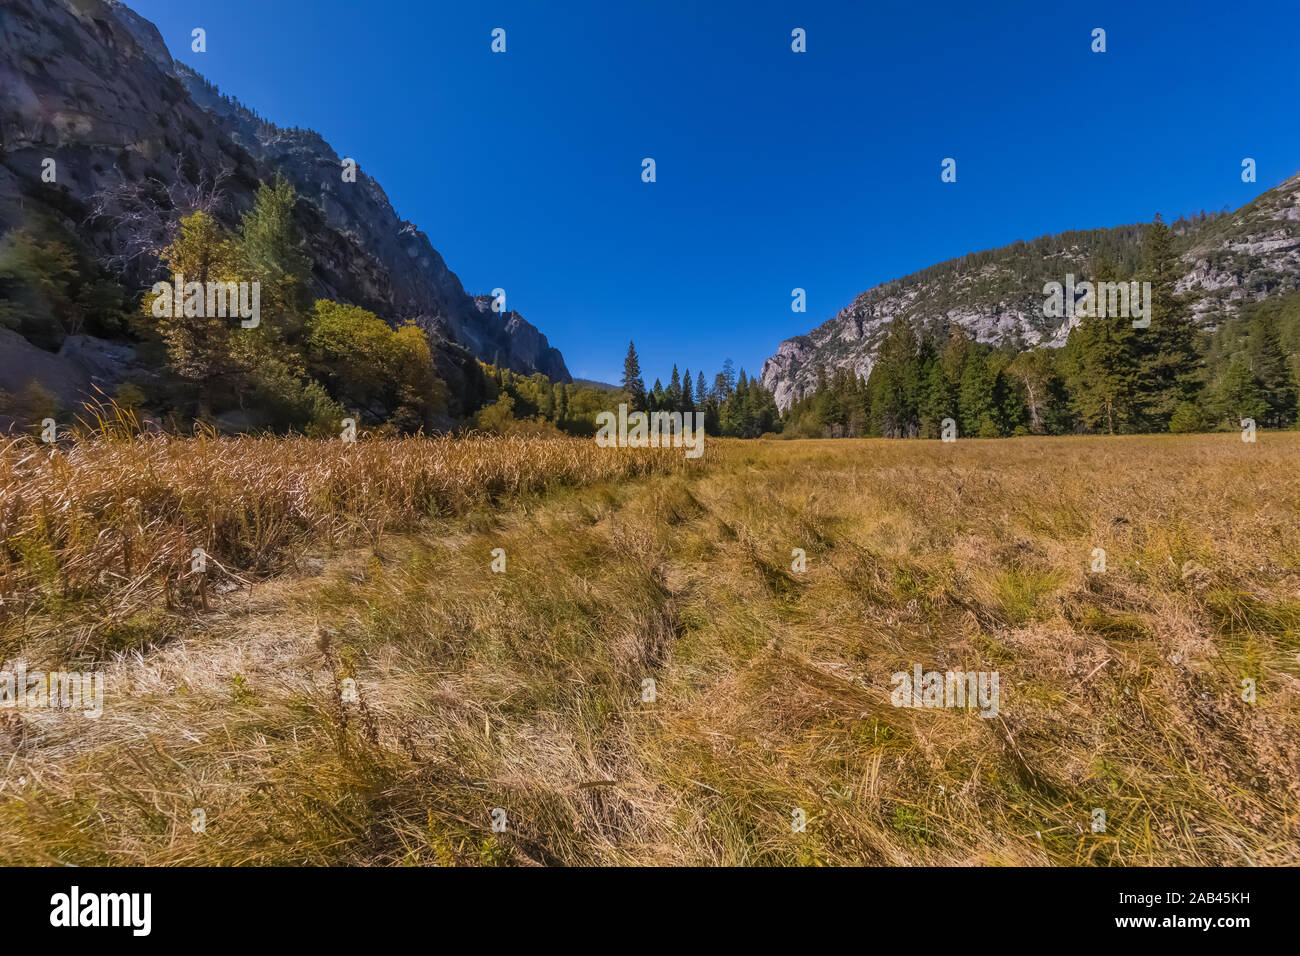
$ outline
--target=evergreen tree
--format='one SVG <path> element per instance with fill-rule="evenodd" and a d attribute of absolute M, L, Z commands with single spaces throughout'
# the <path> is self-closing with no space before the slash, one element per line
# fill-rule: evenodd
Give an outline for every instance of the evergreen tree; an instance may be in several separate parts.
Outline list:
<path fill-rule="evenodd" d="M 262 325 L 273 336 L 280 339 L 297 337 L 305 314 L 311 304 L 309 287 L 311 264 L 300 232 L 293 218 L 296 196 L 293 186 L 280 174 L 273 185 L 262 184 L 256 195 L 254 204 L 243 217 L 241 224 L 241 249 L 250 273 L 249 279 L 260 281 Z"/>
<path fill-rule="evenodd" d="M 670 378 L 670 382 L 665 391 L 664 398 L 666 403 L 665 410 L 674 411 L 679 410 L 682 396 L 680 372 L 674 362 Z"/>
<path fill-rule="evenodd" d="M 642 378 L 639 360 L 633 343 L 629 341 L 629 347 L 625 360 L 622 381 L 622 387 L 629 395 L 634 409 L 644 409 L 646 402 L 646 389 Z"/>
<path fill-rule="evenodd" d="M 920 407 L 920 438 L 940 438 L 942 430 L 942 423 L 945 418 L 952 418 L 955 422 L 958 417 L 958 407 L 955 390 L 950 384 L 940 361 L 936 360 L 930 362 L 923 372 L 922 383 L 922 395 Z"/>
<path fill-rule="evenodd" d="M 981 435 L 982 430 L 986 432 L 985 422 L 992 423 L 996 428 L 996 406 L 994 396 L 995 378 L 984 355 L 973 351 L 964 364 L 959 392 L 960 426 L 963 434 L 970 436 Z"/>
<path fill-rule="evenodd" d="M 1257 378 L 1250 370 L 1247 357 L 1243 354 L 1238 354 L 1232 359 L 1220 380 L 1216 383 L 1209 400 L 1209 412 L 1220 424 L 1232 429 L 1240 427 L 1241 420 L 1249 418 L 1261 423 L 1269 410 L 1264 390 Z"/>
<path fill-rule="evenodd" d="M 877 360 L 868 379 L 871 405 L 871 430 L 873 434 L 884 437 L 911 437 L 919 432 L 918 399 L 920 388 L 917 337 L 908 319 L 899 317 L 891 322 L 878 350 Z"/>
<path fill-rule="evenodd" d="M 1139 330 L 1132 329 L 1132 318 L 1090 315 L 1081 318 L 1070 333 L 1060 358 L 1070 393 L 1072 410 L 1085 428 L 1110 434 L 1128 430 L 1140 421 L 1141 404 L 1139 359 L 1133 338 Z M 1097 281 L 1113 281 L 1113 271 L 1103 262 L 1096 271 Z"/>
<path fill-rule="evenodd" d="M 997 360 L 990 365 L 994 377 L 993 390 L 994 420 L 1001 435 L 1028 434 L 1028 411 L 1022 390 L 1018 386 L 1016 380 L 1005 370 L 1006 356 L 998 352 Z"/>
<path fill-rule="evenodd" d="M 1174 290 L 1181 271 L 1173 249 L 1173 239 L 1170 229 L 1158 215 L 1147 227 L 1144 238 L 1142 279 L 1151 283 L 1150 328 L 1135 330 L 1140 380 L 1140 409 L 1143 427 L 1161 431 L 1166 430 L 1173 411 L 1181 402 L 1193 400 L 1202 383 L 1199 338 L 1188 304 Z"/>
<path fill-rule="evenodd" d="M 1298 391 L 1285 353 L 1282 348 L 1275 324 L 1271 317 L 1261 313 L 1253 317 L 1249 324 L 1246 352 L 1249 367 L 1259 385 L 1266 409 L 1261 418 L 1261 423 L 1274 428 L 1287 428 L 1296 418 Z"/>
<path fill-rule="evenodd" d="M 731 358 L 727 358 L 724 362 L 721 376 L 723 389 L 721 399 L 725 399 L 731 395 L 734 391 L 736 386 L 736 379 L 733 362 Z"/>

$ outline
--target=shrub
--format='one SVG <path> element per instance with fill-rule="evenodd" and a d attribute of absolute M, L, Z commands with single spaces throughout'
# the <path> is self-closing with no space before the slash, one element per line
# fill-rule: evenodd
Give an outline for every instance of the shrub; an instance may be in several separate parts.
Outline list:
<path fill-rule="evenodd" d="M 1205 427 L 1205 421 L 1201 409 L 1196 403 L 1188 401 L 1180 404 L 1176 407 L 1171 417 L 1169 425 L 1169 432 L 1176 434 L 1183 434 L 1203 431 Z"/>

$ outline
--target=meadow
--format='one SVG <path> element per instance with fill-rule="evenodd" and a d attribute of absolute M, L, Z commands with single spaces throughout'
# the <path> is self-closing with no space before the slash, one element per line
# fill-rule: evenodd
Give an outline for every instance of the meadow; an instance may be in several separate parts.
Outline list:
<path fill-rule="evenodd" d="M 0 864 L 711 865 L 1251 865 L 1300 863 L 1300 433 L 1260 432 L 1252 445 L 1235 434 L 970 440 L 710 441 L 698 462 L 675 450 L 602 449 L 582 439 L 358 440 L 146 437 L 108 433 L 45 447 L 23 439 L 0 447 L 0 664 L 95 669 L 105 674 L 105 713 L 97 720 L 58 710 L 0 710 Z M 969 707 L 895 707 L 891 674 L 922 670 L 998 673 L 997 715 Z M 189 570 L 195 547 L 212 559 L 202 575 Z"/>

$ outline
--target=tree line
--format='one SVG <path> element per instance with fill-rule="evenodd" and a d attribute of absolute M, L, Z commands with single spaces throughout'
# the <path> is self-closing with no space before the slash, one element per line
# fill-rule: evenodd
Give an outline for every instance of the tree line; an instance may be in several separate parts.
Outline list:
<path fill-rule="evenodd" d="M 1151 282 L 1150 327 L 1134 328 L 1130 317 L 1084 316 L 1071 330 L 1063 348 L 1040 347 L 1024 351 L 977 342 L 956 324 L 940 335 L 921 335 L 906 318 L 895 318 L 887 327 L 868 377 L 841 368 L 829 376 L 821 369 L 815 389 L 792 404 L 781 421 L 786 437 L 939 437 L 944 419 L 952 418 L 962 435 L 981 438 L 1031 434 L 1186 432 L 1239 427 L 1243 419 L 1254 419 L 1260 427 L 1285 428 L 1296 425 L 1300 375 L 1300 293 L 1248 305 L 1207 333 L 1194 321 L 1190 298 L 1175 291 L 1179 272 L 1169 227 L 1158 219 L 1145 228 L 1141 259 L 1130 272 L 1101 257 L 1091 271 L 1096 282 L 1133 280 Z"/>
<path fill-rule="evenodd" d="M 448 367 L 448 347 L 414 323 L 395 323 L 361 307 L 311 297 L 312 263 L 295 220 L 296 194 L 280 179 L 262 186 L 235 229 L 226 229 L 209 211 L 197 210 L 174 222 L 173 238 L 156 253 L 157 271 L 196 281 L 259 281 L 263 319 L 256 329 L 241 329 L 225 318 L 179 312 L 159 319 L 151 314 L 152 295 L 138 299 L 114 280 L 77 236 L 48 216 L 0 239 L 0 323 L 51 352 L 77 332 L 133 341 L 143 362 L 165 373 L 124 384 L 113 397 L 121 405 L 147 408 L 178 427 L 191 420 L 218 421 L 228 428 L 332 434 L 349 415 L 374 428 L 404 433 L 473 427 L 488 431 L 594 435 L 596 415 L 626 402 L 632 410 L 700 413 L 710 435 L 737 437 L 939 437 L 945 418 L 954 420 L 962 436 L 991 437 L 1031 434 L 1182 432 L 1238 427 L 1247 417 L 1270 429 L 1295 426 L 1300 388 L 1300 292 L 1248 304 L 1206 332 L 1194 319 L 1190 299 L 1176 291 L 1179 268 L 1171 229 L 1158 219 L 1144 228 L 1141 246 L 1124 243 L 1124 229 L 1093 260 L 1092 280 L 1151 282 L 1150 327 L 1134 328 L 1129 317 L 1083 317 L 1071 330 L 1062 349 L 979 343 L 958 325 L 922 333 L 904 316 L 887 324 L 869 375 L 820 369 L 815 387 L 780 414 L 771 392 L 728 359 L 713 377 L 674 365 L 667 380 L 646 387 L 635 345 L 629 342 L 620 386 L 556 382 L 469 359 Z M 34 385 L 21 395 L 0 396 L 0 405 L 31 422 L 54 412 L 53 398 Z M 1047 247 L 1037 241 L 1025 245 L 1027 255 Z M 1114 261 L 1109 251 L 1139 248 Z M 1071 236 L 1051 238 L 1052 249 Z"/>
<path fill-rule="evenodd" d="M 689 368 L 682 376 L 674 362 L 667 387 L 657 377 L 652 388 L 645 387 L 634 343 L 629 342 L 621 383 L 632 410 L 693 412 L 704 416 L 706 434 L 753 439 L 781 429 L 780 416 L 773 395 L 741 368 L 737 374 L 733 361 L 728 357 L 709 385 L 703 371 L 698 371 L 693 383 Z"/>

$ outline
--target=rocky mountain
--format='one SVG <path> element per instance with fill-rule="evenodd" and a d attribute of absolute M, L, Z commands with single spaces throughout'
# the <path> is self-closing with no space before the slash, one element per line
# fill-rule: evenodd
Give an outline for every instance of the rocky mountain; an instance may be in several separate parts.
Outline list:
<path fill-rule="evenodd" d="M 844 367 L 864 376 L 870 373 L 877 348 L 891 319 L 904 315 L 922 330 L 939 333 L 956 323 L 981 341 L 1020 347 L 1065 344 L 1070 321 L 1044 316 L 1042 286 L 1049 281 L 1064 282 L 1068 272 L 1080 281 L 1088 278 L 1098 259 L 1107 259 L 1127 276 L 1140 262 L 1142 225 L 1128 225 L 1105 229 L 1072 231 L 955 258 L 864 291 L 832 318 L 809 333 L 785 340 L 764 364 L 760 380 L 783 409 L 815 388 L 820 365 L 829 373 Z M 1193 310 L 1200 321 L 1210 327 L 1243 303 L 1300 288 L 1300 177 L 1300 173 L 1235 211 L 1171 222 L 1185 271 L 1178 289 L 1194 298 Z"/>
<path fill-rule="evenodd" d="M 227 97 L 191 69 L 173 60 L 156 27 L 116 0 L 4 0 L 0 5 L 0 233 L 21 224 L 35 211 L 52 212 L 80 234 L 124 280 L 144 290 L 157 276 L 156 260 L 150 255 L 177 210 L 206 208 L 231 227 L 250 206 L 259 184 L 284 174 L 300 196 L 298 215 L 313 261 L 315 294 L 364 307 L 393 323 L 412 318 L 435 335 L 440 370 L 454 378 L 456 365 L 475 357 L 524 373 L 541 372 L 556 381 L 571 381 L 562 356 L 537 329 L 516 312 L 494 313 L 483 298 L 468 294 L 424 232 L 397 215 L 379 183 L 358 168 L 353 183 L 343 177 L 344 159 L 314 131 L 278 127 Z"/>

